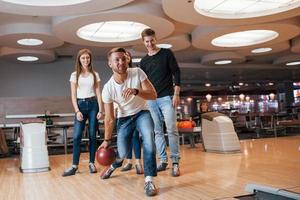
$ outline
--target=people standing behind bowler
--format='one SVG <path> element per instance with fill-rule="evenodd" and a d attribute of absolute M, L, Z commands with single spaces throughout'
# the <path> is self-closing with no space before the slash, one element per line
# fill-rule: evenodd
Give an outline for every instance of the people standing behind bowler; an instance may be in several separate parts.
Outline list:
<path fill-rule="evenodd" d="M 180 92 L 180 70 L 176 60 L 171 50 L 167 49 L 161 49 L 156 46 L 156 38 L 155 31 L 149 28 L 144 30 L 141 34 L 144 44 L 148 51 L 148 53 L 141 61 L 140 66 L 147 75 L 149 79 L 155 88 L 156 89 L 158 98 L 155 100 L 151 100 L 147 101 L 155 126 L 154 130 L 155 132 L 155 140 L 157 152 L 159 154 L 160 162 L 157 167 L 157 171 L 162 171 L 166 170 L 168 163 L 168 159 L 166 151 L 166 143 L 164 135 L 163 126 L 165 122 L 170 147 L 171 157 L 173 163 L 172 168 L 171 175 L 175 177 L 180 175 L 179 166 L 180 155 L 179 146 L 179 136 L 176 124 L 176 108 L 179 104 L 180 100 L 179 94 Z"/>
<path fill-rule="evenodd" d="M 74 125 L 73 142 L 73 159 L 72 166 L 64 172 L 62 176 L 69 176 L 74 175 L 78 169 L 80 154 L 80 145 L 82 137 L 86 122 L 88 120 L 89 148 L 89 169 L 90 173 L 96 173 L 97 170 L 94 164 L 95 159 L 95 155 L 97 147 L 96 136 L 96 129 L 98 125 L 98 120 L 103 117 L 103 106 L 101 98 L 100 85 L 100 81 L 99 74 L 93 70 L 92 63 L 92 54 L 90 50 L 86 49 L 81 49 L 77 55 L 75 67 L 76 71 L 72 73 L 70 78 L 71 90 L 71 95 L 72 103 L 75 113 Z"/>
<path fill-rule="evenodd" d="M 113 72 L 113 74 L 109 81 L 104 86 L 102 96 L 106 115 L 104 120 L 105 130 L 105 139 L 100 146 L 101 147 L 107 148 L 111 141 L 115 118 L 114 115 L 114 108 L 113 103 L 117 104 L 117 141 L 118 157 L 114 163 L 103 170 L 100 176 L 103 179 L 108 179 L 116 168 L 121 167 L 123 160 L 131 149 L 129 149 L 129 143 L 131 142 L 134 131 L 136 130 L 140 133 L 142 138 L 145 182 L 144 188 L 147 196 L 153 196 L 157 194 L 157 191 L 153 182 L 153 177 L 157 175 L 156 167 L 155 146 L 154 139 L 153 122 L 149 111 L 146 104 L 146 100 L 155 99 L 157 98 L 156 91 L 144 72 L 139 68 L 128 68 L 128 64 L 126 56 L 126 50 L 123 48 L 113 48 L 108 54 L 108 63 Z"/>
<path fill-rule="evenodd" d="M 139 174 L 143 174 L 143 168 L 141 162 L 141 143 L 139 133 L 138 131 L 134 131 L 131 143 L 130 144 L 129 149 L 130 149 L 127 155 L 126 159 L 125 164 L 122 168 L 121 171 L 128 171 L 132 169 L 132 154 L 133 156 L 132 150 L 134 151 L 135 159 L 135 165 L 136 173 Z M 130 52 L 127 51 L 126 53 L 128 65 L 130 69 L 131 68 L 133 67 L 132 62 L 132 58 Z"/>

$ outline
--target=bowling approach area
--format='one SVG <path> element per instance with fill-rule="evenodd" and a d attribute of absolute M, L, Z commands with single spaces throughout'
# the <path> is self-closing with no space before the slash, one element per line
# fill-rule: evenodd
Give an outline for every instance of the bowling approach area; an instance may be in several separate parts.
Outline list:
<path fill-rule="evenodd" d="M 181 176 L 175 178 L 170 175 L 170 165 L 167 171 L 160 172 L 155 179 L 155 183 L 159 189 L 158 195 L 150 199 L 169 200 L 180 200 L 184 199 L 191 200 L 222 199 L 226 200 L 231 199 L 239 199 L 234 197 L 250 194 L 245 191 L 246 184 L 259 184 L 295 192 L 300 193 L 300 136 L 292 136 L 288 137 L 266 138 L 261 139 L 241 140 L 241 152 L 224 154 L 220 153 L 204 152 L 201 143 L 197 143 L 194 149 L 188 145 L 181 145 L 182 158 L 181 161 Z M 149 199 L 144 194 L 143 186 L 144 182 L 143 175 L 137 175 L 134 169 L 125 173 L 117 169 L 109 180 L 101 180 L 99 176 L 99 171 L 103 168 L 97 164 L 98 174 L 90 174 L 88 170 L 88 153 L 83 153 L 80 159 L 79 173 L 74 176 L 66 177 L 61 176 L 62 172 L 69 167 L 73 154 L 49 156 L 51 171 L 39 173 L 20 173 L 19 168 L 19 158 L 0 159 L 0 199 L 37 200 L 52 200 L 56 199 L 73 200 L 86 200 L 105 199 L 112 200 Z"/>

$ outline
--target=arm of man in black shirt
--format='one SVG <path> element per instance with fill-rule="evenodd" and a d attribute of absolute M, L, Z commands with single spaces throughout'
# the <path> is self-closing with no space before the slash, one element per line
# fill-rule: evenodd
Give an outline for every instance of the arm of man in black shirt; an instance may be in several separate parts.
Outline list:
<path fill-rule="evenodd" d="M 179 105 L 180 101 L 180 69 L 178 65 L 177 61 L 172 51 L 170 49 L 170 53 L 168 55 L 169 67 L 173 76 L 174 91 L 173 102 L 173 106 L 176 107 Z"/>

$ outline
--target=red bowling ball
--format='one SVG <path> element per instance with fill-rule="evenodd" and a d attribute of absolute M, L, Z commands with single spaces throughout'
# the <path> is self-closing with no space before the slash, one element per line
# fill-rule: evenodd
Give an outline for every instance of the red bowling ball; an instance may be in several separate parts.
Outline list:
<path fill-rule="evenodd" d="M 96 159 L 99 164 L 103 166 L 108 166 L 112 164 L 116 159 L 116 154 L 113 148 L 109 147 L 107 148 L 99 147 L 96 152 Z"/>

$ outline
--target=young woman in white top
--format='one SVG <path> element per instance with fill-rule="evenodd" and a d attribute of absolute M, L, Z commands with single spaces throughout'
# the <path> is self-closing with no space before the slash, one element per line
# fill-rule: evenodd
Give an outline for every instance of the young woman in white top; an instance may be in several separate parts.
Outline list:
<path fill-rule="evenodd" d="M 71 90 L 71 94 L 72 102 L 75 113 L 74 125 L 73 144 L 73 162 L 71 167 L 65 171 L 64 170 L 63 176 L 67 176 L 74 175 L 78 169 L 79 160 L 80 156 L 80 144 L 85 125 L 88 119 L 89 146 L 89 154 L 90 158 L 89 163 L 89 169 L 90 173 L 96 173 L 97 170 L 94 164 L 95 158 L 95 153 L 97 148 L 96 137 L 96 131 L 99 119 L 103 117 L 103 106 L 101 98 L 100 85 L 100 81 L 99 74 L 93 70 L 92 63 L 92 55 L 90 50 L 86 49 L 81 49 L 77 55 L 75 67 L 76 71 L 72 73 L 70 78 Z"/>

